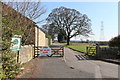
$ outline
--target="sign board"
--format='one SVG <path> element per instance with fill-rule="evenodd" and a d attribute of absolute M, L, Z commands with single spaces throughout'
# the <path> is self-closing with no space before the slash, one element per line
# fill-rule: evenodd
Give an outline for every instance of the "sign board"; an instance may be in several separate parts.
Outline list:
<path fill-rule="evenodd" d="M 19 51 L 21 47 L 21 37 L 15 36 L 13 36 L 12 39 L 11 43 L 12 41 L 11 50 L 14 51 Z"/>
<path fill-rule="evenodd" d="M 51 52 L 51 48 L 49 47 L 41 47 L 40 50 L 40 55 L 51 55 L 52 53 Z"/>

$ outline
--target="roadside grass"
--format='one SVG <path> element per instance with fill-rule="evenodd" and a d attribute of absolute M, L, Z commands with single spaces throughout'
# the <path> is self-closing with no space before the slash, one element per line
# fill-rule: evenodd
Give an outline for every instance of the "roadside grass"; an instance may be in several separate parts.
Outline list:
<path fill-rule="evenodd" d="M 71 48 L 75 50 L 80 51 L 86 53 L 87 52 L 86 47 L 89 45 L 68 45 L 65 47 Z"/>
<path fill-rule="evenodd" d="M 96 48 L 96 46 L 86 45 L 66 45 L 68 46 L 64 46 L 78 51 L 85 53 L 87 53 L 87 47 L 91 47 Z M 109 47 L 105 45 L 101 46 L 99 47 Z"/>

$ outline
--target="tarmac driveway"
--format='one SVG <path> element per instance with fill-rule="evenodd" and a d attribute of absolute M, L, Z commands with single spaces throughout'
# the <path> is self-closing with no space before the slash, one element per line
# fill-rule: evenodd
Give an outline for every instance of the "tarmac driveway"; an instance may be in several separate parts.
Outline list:
<path fill-rule="evenodd" d="M 25 71 L 20 75 L 17 76 L 17 78 L 118 78 L 118 75 L 119 65 L 114 64 L 105 62 L 98 60 L 79 60 L 74 56 L 77 55 L 81 55 L 81 53 L 79 52 L 77 52 L 67 48 L 64 48 L 65 52 L 64 50 L 64 57 L 55 56 L 49 57 L 45 56 L 41 56 L 37 58 L 33 59 L 24 66 L 25 67 Z"/>
<path fill-rule="evenodd" d="M 55 56 L 51 57 L 43 56 L 44 57 L 39 57 L 35 59 L 33 59 L 30 63 L 26 63 L 29 65 L 32 64 L 32 65 L 28 67 L 27 65 L 28 70 L 23 74 L 19 76 L 21 77 L 17 77 L 19 78 L 94 78 L 94 75 L 92 73 L 88 73 L 83 71 L 81 71 L 77 69 L 75 69 L 71 67 L 67 66 L 63 59 L 63 57 Z"/>

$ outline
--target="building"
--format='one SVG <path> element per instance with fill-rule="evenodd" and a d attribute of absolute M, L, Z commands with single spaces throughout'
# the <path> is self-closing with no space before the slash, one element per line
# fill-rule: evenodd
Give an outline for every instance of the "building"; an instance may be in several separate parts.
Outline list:
<path fill-rule="evenodd" d="M 23 45 L 28 45 L 43 46 L 48 46 L 48 38 L 46 38 L 46 33 L 40 28 L 36 25 L 36 23 L 25 16 L 21 14 L 12 8 L 3 3 L 2 4 L 2 17 L 7 18 L 7 20 L 10 16 L 10 20 L 14 22 L 14 19 L 17 19 L 15 23 L 16 23 L 16 24 L 12 26 L 15 27 L 19 30 L 20 26 L 24 26 L 25 30 L 22 37 L 22 45 L 25 46 Z M 16 35 L 20 35 L 18 34 L 20 33 L 16 34 Z M 17 24 L 18 22 L 20 24 Z"/>
<path fill-rule="evenodd" d="M 48 38 L 46 38 L 46 32 L 41 29 L 43 28 L 39 28 L 37 25 L 35 28 L 35 46 L 48 46 Z"/>
<path fill-rule="evenodd" d="M 19 35 L 23 34 L 22 37 L 22 46 L 20 50 L 19 49 L 19 54 L 16 55 L 20 57 L 16 57 L 17 62 L 24 63 L 28 62 L 29 61 L 34 57 L 35 57 L 35 50 L 34 46 L 48 46 L 48 41 L 49 41 L 47 37 L 46 39 L 46 33 L 40 28 L 36 25 L 36 23 L 25 16 L 24 16 L 17 11 L 5 4 L 1 2 L 0 3 L 1 5 L 2 3 L 2 32 L 3 30 L 2 35 L 3 39 L 2 37 L 3 40 L 4 36 L 6 37 L 9 36 L 9 38 L 10 38 L 15 35 Z M 20 34 L 19 29 L 23 28 L 24 32 L 25 33 L 21 33 Z M 14 34 L 12 34 L 12 31 L 16 31 L 16 33 Z M 8 29 L 10 30 L 5 31 L 3 31 L 7 29 Z M 5 49 L 7 48 L 3 48 L 1 49 Z M 8 35 L 9 33 L 10 35 L 10 36 Z M 13 30 L 10 29 L 12 29 L 13 27 Z M 0 27 L 1 29 L 1 25 Z"/>

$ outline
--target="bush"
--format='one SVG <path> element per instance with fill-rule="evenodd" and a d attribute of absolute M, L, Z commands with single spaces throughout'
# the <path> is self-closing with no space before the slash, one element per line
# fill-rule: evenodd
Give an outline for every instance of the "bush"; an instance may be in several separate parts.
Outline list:
<path fill-rule="evenodd" d="M 2 74 L 3 76 L 2 75 L 2 80 L 11 79 L 13 79 L 19 72 L 20 67 L 19 69 L 20 65 L 21 64 L 17 63 L 16 58 L 16 53 L 14 53 L 9 50 L 5 50 L 2 54 L 3 54 L 2 60 L 3 62 L 2 66 L 3 70 Z"/>
<path fill-rule="evenodd" d="M 110 47 L 120 47 L 120 35 L 118 35 L 118 36 L 111 39 L 108 44 L 109 44 Z"/>

